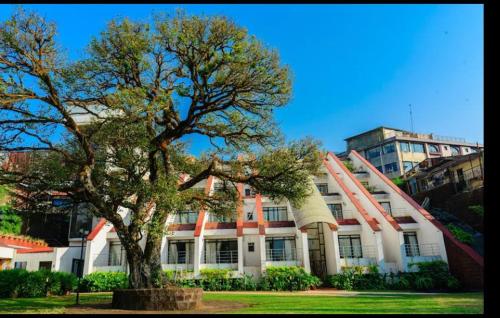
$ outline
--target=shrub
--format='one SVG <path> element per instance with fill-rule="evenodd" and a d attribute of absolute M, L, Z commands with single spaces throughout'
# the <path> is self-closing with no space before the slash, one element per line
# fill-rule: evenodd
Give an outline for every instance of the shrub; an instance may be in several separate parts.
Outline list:
<path fill-rule="evenodd" d="M 481 205 L 472 205 L 467 207 L 469 208 L 468 209 L 474 213 L 482 217 L 484 217 L 484 207 Z"/>
<path fill-rule="evenodd" d="M 0 271 L 0 298 L 16 298 L 19 294 L 21 284 L 22 285 L 28 274 L 27 270 L 21 269 L 13 269 L 11 270 L 4 270 Z"/>
<path fill-rule="evenodd" d="M 305 272 L 304 268 L 296 266 L 282 266 L 278 267 L 267 267 L 265 273 L 261 278 L 257 287 L 261 290 L 283 291 L 286 290 L 290 291 L 307 290 L 321 285 L 321 280 L 315 276 Z"/>
<path fill-rule="evenodd" d="M 456 239 L 463 243 L 468 244 L 472 244 L 474 240 L 472 234 L 471 234 L 456 226 L 452 224 L 448 224 L 447 227 Z"/>
<path fill-rule="evenodd" d="M 76 278 L 73 274 L 61 272 L 51 272 L 46 270 L 34 271 L 29 272 L 22 269 L 13 269 L 0 271 L 0 298 L 31 297 L 43 297 L 48 294 L 57 295 L 63 295 L 72 290 L 76 287 Z"/>
<path fill-rule="evenodd" d="M 327 283 L 331 286 L 335 288 L 347 290 L 362 290 L 385 289 L 385 275 L 379 274 L 378 267 L 375 265 L 371 265 L 367 267 L 359 266 L 345 267 L 341 273 L 334 275 L 327 276 Z"/>
<path fill-rule="evenodd" d="M 438 260 L 440 261 L 423 262 L 415 263 L 410 264 L 410 266 L 417 266 L 419 271 L 415 273 L 415 281 L 414 288 L 418 290 L 429 290 L 431 289 L 446 290 L 450 289 L 455 290 L 460 287 L 458 280 L 449 273 L 448 266 L 446 262 Z M 430 287 L 426 286 L 421 277 L 432 279 L 432 286 Z"/>
<path fill-rule="evenodd" d="M 129 284 L 128 279 L 128 275 L 123 272 L 95 272 L 88 275 L 84 276 L 81 282 L 81 290 L 88 292 L 97 292 L 112 291 L 115 289 L 121 289 L 128 288 Z"/>

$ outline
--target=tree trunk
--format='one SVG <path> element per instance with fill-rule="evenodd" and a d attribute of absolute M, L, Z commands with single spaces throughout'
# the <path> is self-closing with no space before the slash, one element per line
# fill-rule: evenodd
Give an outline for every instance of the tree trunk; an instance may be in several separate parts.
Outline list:
<path fill-rule="evenodd" d="M 129 275 L 129 287 L 133 289 L 150 288 L 162 287 L 164 283 L 161 264 L 161 239 L 158 245 L 156 243 L 149 256 L 147 258 L 141 247 L 138 243 L 122 243 L 125 249 L 127 257 L 130 272 Z"/>

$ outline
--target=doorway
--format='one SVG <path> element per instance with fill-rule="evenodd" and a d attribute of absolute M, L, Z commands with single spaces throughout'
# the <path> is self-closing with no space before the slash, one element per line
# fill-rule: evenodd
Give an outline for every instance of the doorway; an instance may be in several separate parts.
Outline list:
<path fill-rule="evenodd" d="M 308 238 L 309 256 L 311 272 L 316 276 L 322 279 L 325 279 L 327 275 L 326 257 L 325 250 L 325 242 L 324 237 L 323 224 L 319 222 L 308 224 L 307 230 Z"/>

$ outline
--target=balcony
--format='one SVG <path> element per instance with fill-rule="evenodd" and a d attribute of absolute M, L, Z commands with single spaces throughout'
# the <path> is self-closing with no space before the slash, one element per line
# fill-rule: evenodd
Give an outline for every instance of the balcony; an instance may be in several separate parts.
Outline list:
<path fill-rule="evenodd" d="M 411 216 L 411 215 L 408 208 L 395 208 L 391 207 L 390 211 L 385 210 L 388 213 L 393 217 L 395 218 L 400 217 L 406 217 Z"/>
<path fill-rule="evenodd" d="M 340 262 L 341 266 L 347 267 L 354 266 L 366 266 L 377 263 L 376 258 L 376 247 L 373 245 L 353 245 L 349 246 L 339 246 L 340 258 Z"/>
<path fill-rule="evenodd" d="M 302 250 L 294 248 L 287 249 L 281 248 L 283 249 L 266 249 L 266 266 L 301 266 L 301 259 L 297 253 L 301 253 Z"/>
<path fill-rule="evenodd" d="M 180 271 L 185 270 L 193 270 L 194 266 L 193 267 L 194 252 L 192 251 L 189 253 L 185 251 L 179 251 L 177 252 L 169 252 L 167 260 L 167 264 L 165 264 L 164 269 L 169 270 L 176 270 Z"/>
<path fill-rule="evenodd" d="M 204 252 L 204 261 L 201 267 L 206 268 L 222 268 L 237 269 L 238 261 L 238 250 L 219 250 L 221 251 Z"/>
<path fill-rule="evenodd" d="M 409 263 L 424 262 L 428 261 L 441 260 L 441 252 L 438 243 L 428 243 L 426 244 L 404 244 L 405 257 L 406 257 Z"/>
<path fill-rule="evenodd" d="M 369 178 L 369 173 L 367 171 L 361 170 L 357 170 L 359 171 L 354 171 L 352 172 L 353 174 L 357 179 L 364 180 Z"/>
<path fill-rule="evenodd" d="M 127 263 L 124 252 L 121 256 L 113 254 L 106 253 L 96 253 L 92 255 L 93 262 L 92 269 L 93 272 L 127 272 Z"/>

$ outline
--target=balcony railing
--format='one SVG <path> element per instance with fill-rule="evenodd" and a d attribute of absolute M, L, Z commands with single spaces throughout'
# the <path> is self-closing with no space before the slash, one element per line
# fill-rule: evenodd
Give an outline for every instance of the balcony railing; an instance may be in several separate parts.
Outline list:
<path fill-rule="evenodd" d="M 410 211 L 409 213 L 409 208 L 395 208 L 391 207 L 390 211 L 385 211 L 388 213 L 393 217 L 398 217 L 411 216 Z"/>
<path fill-rule="evenodd" d="M 236 250 L 230 250 L 228 251 L 222 251 L 207 253 L 204 254 L 204 264 L 233 264 L 238 263 L 238 251 Z"/>
<path fill-rule="evenodd" d="M 405 249 L 405 254 L 407 257 L 428 256 L 439 256 L 440 254 L 440 249 L 438 244 L 433 243 L 430 243 L 426 244 L 406 244 L 404 245 Z"/>
<path fill-rule="evenodd" d="M 291 249 L 266 249 L 266 260 L 269 261 L 296 261 L 298 260 L 297 255 L 297 251 L 296 247 Z"/>
<path fill-rule="evenodd" d="M 376 250 L 375 246 L 369 245 L 352 245 L 350 246 L 339 246 L 340 258 L 371 258 L 375 259 L 376 257 Z"/>
<path fill-rule="evenodd" d="M 185 251 L 179 251 L 175 253 L 169 253 L 168 256 L 167 263 L 170 264 L 193 264 L 193 254 L 195 253 L 188 253 Z"/>

